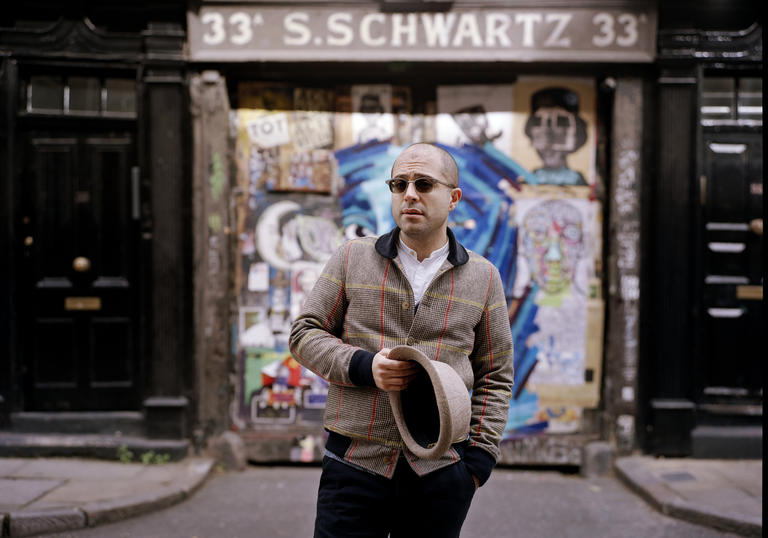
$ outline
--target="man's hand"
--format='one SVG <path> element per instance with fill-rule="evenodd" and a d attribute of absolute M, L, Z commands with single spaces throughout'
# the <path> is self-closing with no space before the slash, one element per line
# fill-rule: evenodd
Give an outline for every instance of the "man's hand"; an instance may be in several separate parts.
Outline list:
<path fill-rule="evenodd" d="M 417 363 L 410 361 L 394 360 L 387 358 L 391 348 L 383 348 L 374 356 L 372 364 L 372 371 L 375 383 L 378 388 L 387 391 L 400 391 L 407 387 L 408 383 L 416 376 L 420 367 Z"/>

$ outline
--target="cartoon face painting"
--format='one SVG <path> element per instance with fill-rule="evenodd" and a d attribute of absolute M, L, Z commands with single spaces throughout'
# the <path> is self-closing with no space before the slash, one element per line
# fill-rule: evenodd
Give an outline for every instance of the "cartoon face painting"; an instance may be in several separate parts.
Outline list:
<path fill-rule="evenodd" d="M 543 291 L 548 294 L 557 294 L 567 292 L 573 279 L 576 265 L 582 254 L 583 236 L 581 213 L 566 200 L 548 200 L 532 208 L 523 219 L 522 244 L 525 257 L 531 272 L 532 277 Z"/>
<path fill-rule="evenodd" d="M 551 184 L 586 185 L 582 174 L 569 168 L 566 158 L 586 143 L 586 124 L 579 114 L 579 96 L 574 92 L 564 88 L 545 88 L 533 94 L 531 101 L 531 113 L 525 125 L 525 132 L 542 161 L 543 166 L 533 171 L 542 183 Z"/>
<path fill-rule="evenodd" d="M 575 150 L 577 146 L 576 133 L 577 135 L 576 116 L 572 113 L 560 107 L 541 107 L 531 117 L 529 130 L 532 144 L 541 157 L 545 167 L 556 168 L 563 164 L 560 160 L 565 153 L 569 153 Z"/>

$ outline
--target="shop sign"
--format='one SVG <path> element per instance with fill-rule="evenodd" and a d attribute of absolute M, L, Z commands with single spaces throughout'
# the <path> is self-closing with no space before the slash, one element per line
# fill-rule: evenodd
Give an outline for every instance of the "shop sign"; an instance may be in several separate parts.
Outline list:
<path fill-rule="evenodd" d="M 651 62 L 655 58 L 657 20 L 655 6 L 553 8 L 503 8 L 455 9 L 445 12 L 383 13 L 375 7 L 354 7 L 214 5 L 188 14 L 190 55 L 193 61 L 442 61 Z"/>

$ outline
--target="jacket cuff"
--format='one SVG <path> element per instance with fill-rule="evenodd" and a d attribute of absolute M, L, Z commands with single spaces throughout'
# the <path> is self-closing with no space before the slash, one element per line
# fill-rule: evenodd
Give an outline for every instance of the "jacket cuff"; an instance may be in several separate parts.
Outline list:
<path fill-rule="evenodd" d="M 496 464 L 496 459 L 484 450 L 478 447 L 467 447 L 464 456 L 464 461 L 465 465 L 471 474 L 475 476 L 479 481 L 481 487 L 489 478 L 492 471 Z"/>
<path fill-rule="evenodd" d="M 356 386 L 375 386 L 372 370 L 372 363 L 375 353 L 361 349 L 354 352 L 351 359 L 348 373 L 351 380 Z"/>

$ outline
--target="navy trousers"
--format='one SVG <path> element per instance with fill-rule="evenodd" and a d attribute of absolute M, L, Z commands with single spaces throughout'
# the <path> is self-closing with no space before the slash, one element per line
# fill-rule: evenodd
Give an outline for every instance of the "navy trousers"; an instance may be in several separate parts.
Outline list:
<path fill-rule="evenodd" d="M 404 459 L 399 460 L 393 477 L 390 479 L 359 470 L 327 456 L 323 460 L 323 468 L 319 488 L 314 537 L 319 538 L 342 538 L 351 537 L 384 538 L 428 537 L 443 538 L 458 537 L 475 491 L 474 480 L 462 461 L 420 477 L 410 467 Z"/>

